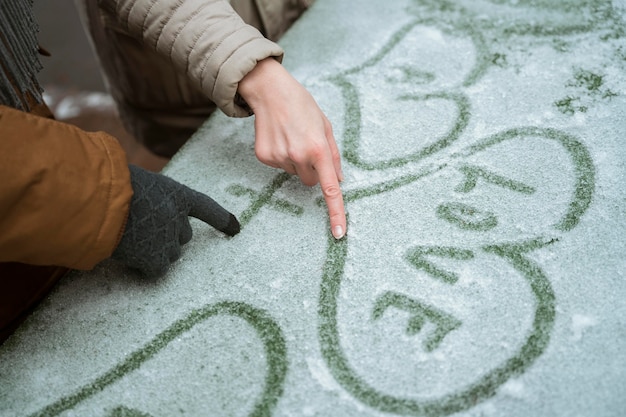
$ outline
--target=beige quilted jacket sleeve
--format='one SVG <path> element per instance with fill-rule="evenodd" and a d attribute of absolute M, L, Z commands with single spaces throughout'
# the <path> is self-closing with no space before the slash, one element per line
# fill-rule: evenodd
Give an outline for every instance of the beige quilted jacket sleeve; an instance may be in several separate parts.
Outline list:
<path fill-rule="evenodd" d="M 170 60 L 178 70 L 185 74 L 227 115 L 241 117 L 249 115 L 249 110 L 238 105 L 235 99 L 239 82 L 246 74 L 252 70 L 258 61 L 271 57 L 282 60 L 283 50 L 279 45 L 267 39 L 255 28 L 246 24 L 225 0 L 100 0 L 101 6 L 118 19 L 118 23 L 132 35 Z"/>

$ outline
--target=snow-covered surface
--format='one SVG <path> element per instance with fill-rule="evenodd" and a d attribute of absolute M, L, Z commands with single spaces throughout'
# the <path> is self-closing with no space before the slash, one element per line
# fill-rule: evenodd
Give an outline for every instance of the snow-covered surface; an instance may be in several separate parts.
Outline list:
<path fill-rule="evenodd" d="M 349 218 L 348 237 L 336 243 L 330 236 L 321 192 L 255 161 L 253 119 L 211 118 L 163 172 L 219 201 L 242 220 L 242 232 L 231 240 L 194 220 L 194 238 L 165 278 L 148 282 L 109 261 L 89 273 L 71 273 L 0 350 L 0 416 L 329 416 L 449 415 L 470 416 L 623 416 L 626 409 L 626 42 L 624 2 L 528 0 L 408 1 L 317 1 L 281 42 L 287 51 L 284 64 L 308 87 L 332 122 L 343 155 L 344 191 Z"/>

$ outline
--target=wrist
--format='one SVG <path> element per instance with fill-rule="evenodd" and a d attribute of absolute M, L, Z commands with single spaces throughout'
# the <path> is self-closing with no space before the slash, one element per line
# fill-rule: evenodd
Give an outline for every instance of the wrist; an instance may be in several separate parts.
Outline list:
<path fill-rule="evenodd" d="M 253 110 L 271 91 L 276 91 L 275 86 L 280 83 L 280 79 L 285 75 L 286 71 L 282 65 L 272 57 L 257 62 L 254 68 L 240 81 L 237 92 Z"/>

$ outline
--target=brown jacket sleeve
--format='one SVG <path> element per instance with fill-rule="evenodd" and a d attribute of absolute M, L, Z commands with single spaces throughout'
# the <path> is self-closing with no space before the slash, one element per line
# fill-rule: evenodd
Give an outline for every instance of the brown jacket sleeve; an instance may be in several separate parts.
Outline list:
<path fill-rule="evenodd" d="M 0 105 L 0 262 L 19 262 L 37 265 L 55 265 L 78 269 L 90 269 L 113 252 L 123 232 L 133 191 L 125 154 L 116 139 L 102 132 L 88 133 L 70 125 L 19 111 Z"/>

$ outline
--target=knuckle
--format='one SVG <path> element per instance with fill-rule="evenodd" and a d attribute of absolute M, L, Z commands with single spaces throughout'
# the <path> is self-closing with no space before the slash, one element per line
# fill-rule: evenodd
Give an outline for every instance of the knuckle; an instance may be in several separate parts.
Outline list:
<path fill-rule="evenodd" d="M 287 152 L 287 158 L 295 164 L 300 165 L 305 164 L 308 158 L 307 152 L 297 148 L 290 148 Z"/>
<path fill-rule="evenodd" d="M 291 160 L 297 163 L 303 164 L 314 163 L 324 158 L 326 154 L 326 148 L 324 144 L 318 141 L 311 140 L 306 143 L 306 146 L 302 147 L 293 147 L 288 150 L 288 155 Z"/>
<path fill-rule="evenodd" d="M 322 186 L 322 192 L 325 197 L 325 198 L 329 198 L 332 199 L 340 197 L 342 195 L 341 190 L 339 186 L 335 184 L 330 184 L 332 185 L 326 185 Z"/>
<path fill-rule="evenodd" d="M 311 158 L 313 161 L 317 161 L 321 160 L 324 156 L 326 151 L 326 149 L 322 144 L 318 143 L 312 145 L 309 152 Z"/>
<path fill-rule="evenodd" d="M 270 152 L 268 152 L 266 148 L 258 147 L 256 148 L 255 149 L 255 154 L 258 160 L 264 163 L 267 163 L 271 161 L 271 156 Z"/>

